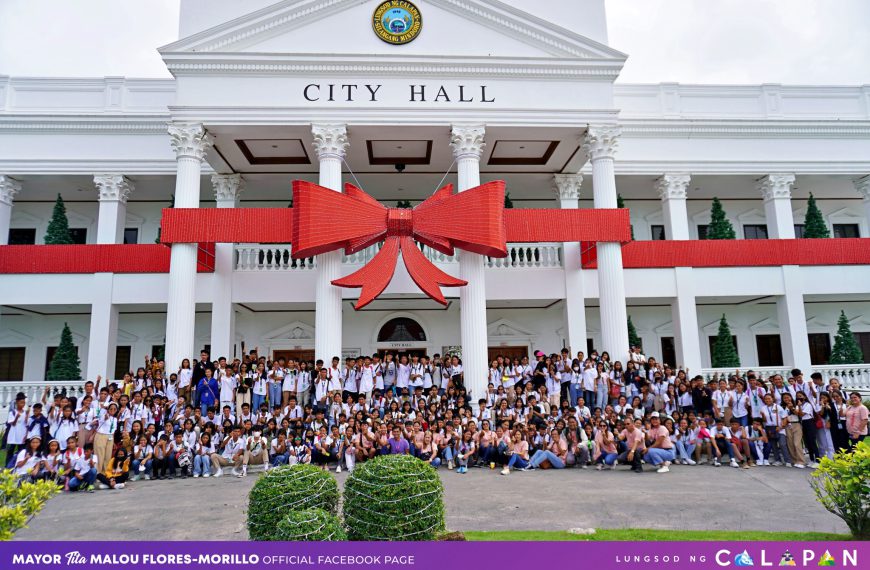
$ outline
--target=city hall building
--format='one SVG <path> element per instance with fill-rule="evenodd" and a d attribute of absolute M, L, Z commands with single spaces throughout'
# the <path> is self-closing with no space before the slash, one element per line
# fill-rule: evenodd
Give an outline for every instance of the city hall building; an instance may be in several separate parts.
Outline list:
<path fill-rule="evenodd" d="M 626 359 L 630 316 L 647 354 L 698 373 L 711 367 L 711 345 L 723 313 L 732 328 L 742 367 L 811 368 L 846 377 L 853 386 L 868 388 L 866 367 L 826 367 L 841 310 L 870 358 L 870 86 L 617 84 L 627 54 L 608 44 L 604 0 L 283 0 L 182 0 L 179 41 L 158 48 L 173 79 L 0 77 L 0 380 L 40 383 L 65 323 L 69 324 L 87 378 L 117 377 L 164 350 L 169 369 L 206 347 L 213 357 L 238 357 L 255 347 L 264 355 L 315 359 L 389 351 L 424 354 L 461 352 L 471 390 L 481 391 L 491 355 L 524 355 L 533 350 L 609 351 L 613 359 Z M 402 201 L 416 207 L 447 183 L 459 194 L 488 182 L 505 181 L 505 217 L 530 219 L 529 242 L 506 241 L 504 255 L 484 255 L 460 246 L 452 253 L 417 243 L 428 264 L 468 285 L 443 288 L 444 304 L 422 292 L 401 258 L 386 289 L 358 311 L 359 290 L 331 284 L 371 263 L 382 244 L 294 257 L 292 240 L 266 237 L 288 234 L 294 181 L 306 181 L 341 193 L 349 182 L 392 211 Z M 561 239 L 586 232 L 572 220 L 610 220 L 620 196 L 630 218 L 630 238 Z M 63 197 L 75 246 L 43 245 L 57 194 Z M 814 196 L 832 236 L 826 240 L 802 240 L 809 194 Z M 720 199 L 737 240 L 705 240 L 714 196 Z M 349 231 L 347 210 L 309 220 L 322 231 Z M 183 209 L 200 209 L 172 227 L 160 223 Z M 477 223 L 459 206 L 450 225 Z M 165 237 L 189 232 L 190 240 Z"/>

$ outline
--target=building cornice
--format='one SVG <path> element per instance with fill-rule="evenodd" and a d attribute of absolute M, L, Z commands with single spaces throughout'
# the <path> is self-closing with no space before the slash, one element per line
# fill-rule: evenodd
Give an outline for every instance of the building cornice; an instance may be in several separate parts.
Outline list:
<path fill-rule="evenodd" d="M 130 116 L 118 115 L 107 116 L 81 115 L 52 115 L 6 115 L 0 114 L 0 132 L 8 133 L 23 132 L 37 133 L 42 132 L 50 133 L 61 132 L 67 133 L 110 134 L 165 134 L 170 115 L 167 109 L 167 114 L 153 115 L 146 117 L 138 114 Z"/>
<path fill-rule="evenodd" d="M 682 119 L 671 120 L 623 118 L 619 122 L 622 127 L 623 137 L 638 138 L 866 138 L 870 135 L 870 121 L 812 120 L 803 121 L 738 119 L 732 120 Z"/>

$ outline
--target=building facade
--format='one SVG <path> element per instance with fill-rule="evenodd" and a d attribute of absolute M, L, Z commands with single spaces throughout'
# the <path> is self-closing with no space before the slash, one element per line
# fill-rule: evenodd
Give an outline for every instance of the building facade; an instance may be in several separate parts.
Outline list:
<path fill-rule="evenodd" d="M 371 22 L 377 0 L 182 0 L 179 40 L 159 50 L 174 79 L 0 77 L 0 380 L 41 381 L 64 323 L 69 323 L 88 378 L 116 376 L 164 350 L 169 367 L 207 347 L 213 356 L 237 356 L 256 347 L 261 354 L 325 358 L 387 351 L 460 352 L 479 385 L 493 353 L 608 350 L 615 359 L 626 359 L 629 315 L 649 355 L 696 372 L 711 367 L 711 346 L 722 314 L 728 317 L 743 367 L 818 367 L 826 365 L 841 310 L 870 358 L 870 86 L 737 86 L 615 83 L 627 56 L 608 45 L 603 0 L 551 0 L 544 15 L 532 0 L 421 0 L 415 3 L 423 22 L 416 39 L 399 45 L 382 41 Z M 619 195 L 630 212 L 634 241 L 630 243 L 510 243 L 507 259 L 423 250 L 442 270 L 470 281 L 467 287 L 445 290 L 446 307 L 423 296 L 400 265 L 384 295 L 361 311 L 352 308 L 358 292 L 329 285 L 371 259 L 377 247 L 350 255 L 335 253 L 293 261 L 291 244 L 156 244 L 163 208 L 233 208 L 245 225 L 271 224 L 245 209 L 291 206 L 291 180 L 310 180 L 337 191 L 351 181 L 386 205 L 421 202 L 444 182 L 461 191 L 491 180 L 504 180 L 514 208 L 616 208 Z M 76 245 L 60 258 L 42 243 L 57 194 L 63 196 Z M 823 244 L 801 240 L 808 196 L 814 196 L 833 237 Z M 713 197 L 719 198 L 738 238 L 727 243 L 705 240 Z"/>

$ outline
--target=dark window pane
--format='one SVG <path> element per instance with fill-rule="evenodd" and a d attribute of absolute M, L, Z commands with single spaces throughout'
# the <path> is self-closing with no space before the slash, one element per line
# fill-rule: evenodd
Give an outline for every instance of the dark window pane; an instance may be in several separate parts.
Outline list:
<path fill-rule="evenodd" d="M 661 337 L 661 361 L 663 364 L 667 364 L 671 366 L 677 366 L 676 357 L 674 337 Z"/>
<path fill-rule="evenodd" d="M 798 238 L 804 238 L 805 236 L 805 225 L 803 224 L 795 224 L 794 227 L 795 237 Z"/>
<path fill-rule="evenodd" d="M 14 228 L 9 230 L 8 243 L 10 245 L 30 245 L 35 244 L 36 236 L 36 228 Z"/>
<path fill-rule="evenodd" d="M 22 347 L 8 347 L 4 348 L 0 348 L 0 381 L 19 381 L 23 380 L 24 365 L 26 348 Z"/>
<path fill-rule="evenodd" d="M 421 326 L 414 320 L 407 318 L 397 318 L 389 321 L 381 328 L 378 334 L 378 342 L 404 342 L 425 341 L 426 337 L 425 333 Z"/>
<path fill-rule="evenodd" d="M 165 351 L 165 347 L 164 343 L 159 345 L 152 345 L 151 350 L 150 357 L 156 357 L 161 361 L 164 357 Z M 181 363 L 179 362 L 176 367 L 180 366 Z"/>
<path fill-rule="evenodd" d="M 586 349 L 586 356 L 588 356 L 594 349 L 594 339 L 590 338 L 587 338 Z"/>
<path fill-rule="evenodd" d="M 861 332 L 857 333 L 853 333 L 855 338 L 861 349 L 863 354 L 863 359 L 864 363 L 870 362 L 870 333 L 866 332 Z"/>
<path fill-rule="evenodd" d="M 707 239 L 707 236 L 709 225 L 699 225 L 697 226 L 698 234 L 698 238 L 699 240 L 703 240 Z"/>
<path fill-rule="evenodd" d="M 768 235 L 767 226 L 765 225 L 744 225 L 744 235 L 745 239 L 767 239 Z"/>
<path fill-rule="evenodd" d="M 756 343 L 758 355 L 758 366 L 783 366 L 783 360 L 780 335 L 756 335 Z"/>
<path fill-rule="evenodd" d="M 665 229 L 663 225 L 651 225 L 651 240 L 665 240 L 666 238 L 665 233 Z"/>
<path fill-rule="evenodd" d="M 126 373 L 130 372 L 131 348 L 130 346 L 116 346 L 116 359 L 113 379 L 122 379 Z"/>
<path fill-rule="evenodd" d="M 86 244 L 87 240 L 87 228 L 70 228 L 69 231 L 73 244 Z"/>
<path fill-rule="evenodd" d="M 811 364 L 818 365 L 828 364 L 831 352 L 831 343 L 829 334 L 825 333 L 809 333 L 808 337 L 811 359 Z"/>
<path fill-rule="evenodd" d="M 860 238 L 859 224 L 833 224 L 834 236 L 836 238 Z"/>
<path fill-rule="evenodd" d="M 124 230 L 123 243 L 126 244 L 138 244 L 138 228 L 127 228 Z"/>

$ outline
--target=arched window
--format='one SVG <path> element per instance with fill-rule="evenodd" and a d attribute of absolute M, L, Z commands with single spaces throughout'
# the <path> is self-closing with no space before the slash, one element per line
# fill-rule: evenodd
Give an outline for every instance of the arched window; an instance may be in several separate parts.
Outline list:
<path fill-rule="evenodd" d="M 377 342 L 409 342 L 426 341 L 426 336 L 422 327 L 415 321 L 409 318 L 400 317 L 392 319 L 383 325 L 378 334 Z"/>

